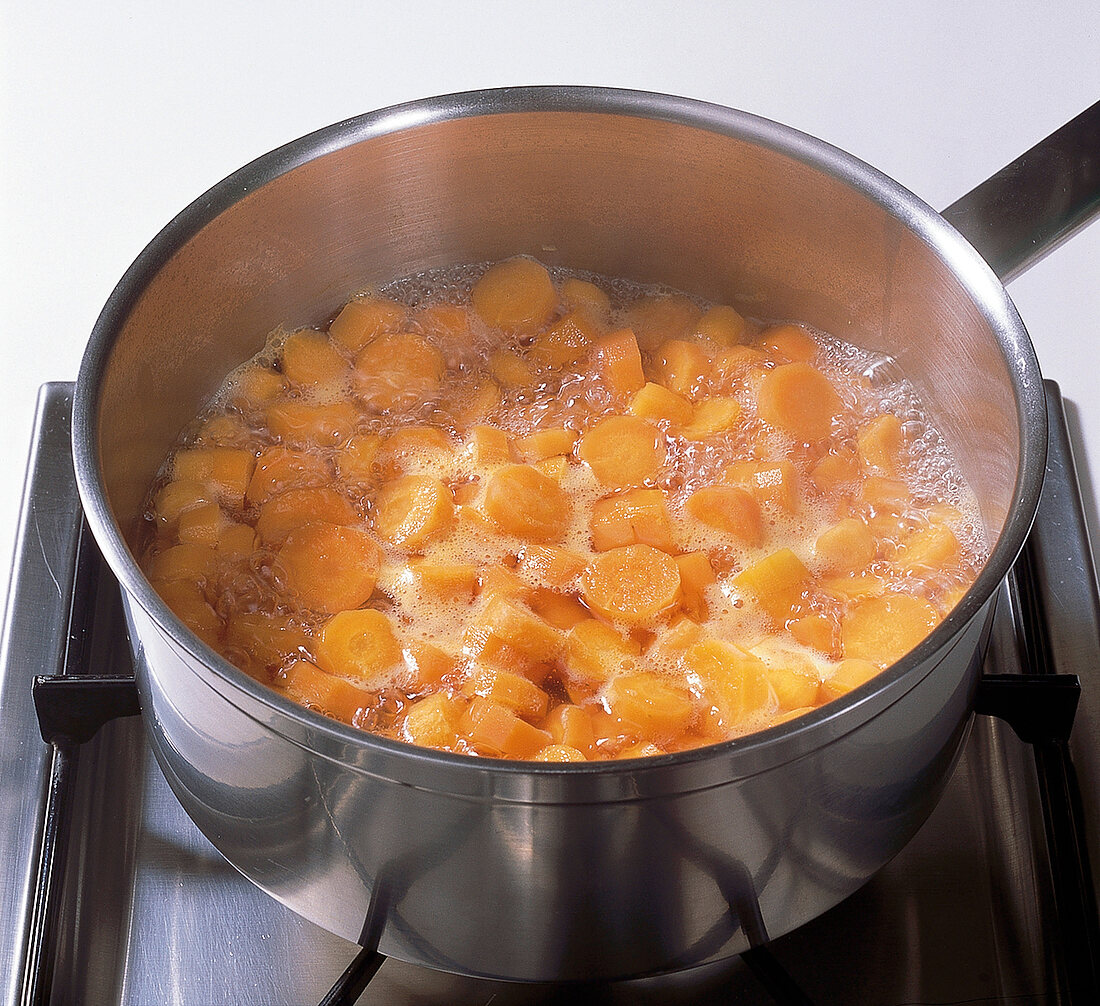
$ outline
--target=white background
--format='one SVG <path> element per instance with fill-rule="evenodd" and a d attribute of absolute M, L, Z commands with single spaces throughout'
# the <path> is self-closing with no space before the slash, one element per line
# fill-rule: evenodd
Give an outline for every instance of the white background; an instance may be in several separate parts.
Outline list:
<path fill-rule="evenodd" d="M 321 4 L 202 2 L 154 3 L 10 3 L 0 6 L 2 97 L 0 172 L 0 571 L 9 567 L 37 387 L 47 380 L 74 379 L 89 330 L 115 283 L 144 245 L 174 214 L 219 179 L 265 151 L 333 121 L 409 99 L 471 88 L 532 83 L 584 83 L 665 91 L 739 107 L 819 135 L 890 174 L 940 209 L 1100 97 L 1100 4 L 1092 2 L 848 3 L 534 3 L 420 2 Z M 1045 375 L 1059 380 L 1071 406 L 1094 540 L 1099 540 L 1089 471 L 1100 472 L 1100 225 L 1096 223 L 1010 286 L 1035 343 Z"/>

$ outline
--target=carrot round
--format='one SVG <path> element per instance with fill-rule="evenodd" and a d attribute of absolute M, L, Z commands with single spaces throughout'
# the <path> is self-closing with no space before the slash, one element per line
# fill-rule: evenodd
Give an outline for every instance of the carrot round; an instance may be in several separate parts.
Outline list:
<path fill-rule="evenodd" d="M 548 272 L 540 263 L 528 258 L 518 257 L 493 265 L 477 282 L 470 293 L 473 306 L 482 319 L 489 324 L 510 331 L 526 334 L 536 331 L 549 321 L 556 307 L 557 297 Z"/>
<path fill-rule="evenodd" d="M 609 619 L 630 624 L 642 624 L 671 607 L 676 600 L 680 589 L 680 572 L 675 560 L 664 552 L 643 543 L 608 550 L 596 557 L 581 578 L 583 598 L 591 609 Z"/>
<path fill-rule="evenodd" d="M 780 428 L 801 442 L 818 442 L 828 437 L 831 431 L 833 420 L 843 412 L 843 406 L 840 397 L 826 376 L 805 362 L 796 362 L 777 367 L 765 375 L 760 384 L 757 406 L 760 417 L 770 425 Z"/>

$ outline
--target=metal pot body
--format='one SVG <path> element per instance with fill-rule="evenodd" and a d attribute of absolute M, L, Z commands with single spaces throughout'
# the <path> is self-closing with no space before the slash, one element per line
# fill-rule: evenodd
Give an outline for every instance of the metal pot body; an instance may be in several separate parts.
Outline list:
<path fill-rule="evenodd" d="M 97 324 L 78 382 L 73 424 L 78 480 L 91 527 L 124 589 L 146 722 L 153 748 L 183 806 L 231 863 L 276 898 L 329 930 L 408 961 L 470 974 L 529 980 L 622 977 L 690 966 L 733 954 L 813 918 L 857 888 L 905 844 L 933 808 L 965 737 L 991 598 L 1024 540 L 1041 486 L 1046 421 L 1038 368 L 1020 320 L 995 275 L 939 215 L 887 178 L 820 141 L 742 113 L 666 96 L 583 88 L 543 88 L 474 93 L 416 103 L 342 123 L 276 151 L 230 177 L 182 213 L 149 246 L 120 283 Z M 922 394 L 972 487 L 993 554 L 974 587 L 930 638 L 876 681 L 802 719 L 737 742 L 650 760 L 582 765 L 507 763 L 450 756 L 366 736 L 295 706 L 239 673 L 192 636 L 156 597 L 130 552 L 145 493 L 174 438 L 228 371 L 253 354 L 272 327 L 322 323 L 357 289 L 437 266 L 519 254 L 645 282 L 659 281 L 764 317 L 801 319 L 892 358 Z"/>

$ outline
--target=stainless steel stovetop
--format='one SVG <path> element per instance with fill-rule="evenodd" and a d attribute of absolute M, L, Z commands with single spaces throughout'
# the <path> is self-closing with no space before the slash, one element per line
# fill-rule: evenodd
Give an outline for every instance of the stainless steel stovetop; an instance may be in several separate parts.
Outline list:
<path fill-rule="evenodd" d="M 56 906 L 37 979 L 28 976 L 28 949 L 35 946 L 35 891 L 48 815 L 58 811 L 47 797 L 55 757 L 40 735 L 30 686 L 35 675 L 57 675 L 78 642 L 94 675 L 126 675 L 130 665 L 116 587 L 108 574 L 96 575 L 97 555 L 82 526 L 69 451 L 70 384 L 52 384 L 42 390 L 5 627 L 0 707 L 0 1003 L 301 1005 L 337 1001 L 367 1004 L 645 1003 L 986 1004 L 1094 1003 L 1100 1000 L 1097 891 L 1087 855 L 1100 864 L 1100 628 L 1096 584 L 1057 388 L 1048 385 L 1053 447 L 1041 514 L 1023 561 L 1002 589 L 985 671 L 998 679 L 979 695 L 979 706 L 1006 718 L 979 715 L 940 806 L 908 847 L 860 891 L 821 918 L 745 957 L 685 973 L 597 987 L 518 985 L 460 978 L 386 960 L 358 999 L 329 994 L 360 949 L 303 921 L 239 876 L 196 829 L 175 800 L 144 741 L 138 718 L 114 719 L 76 750 L 66 853 L 53 879 Z M 1045 684 L 1072 685 L 1068 673 L 1081 676 L 1081 697 L 1069 744 L 1056 735 L 1067 720 L 1066 688 L 1054 703 Z M 89 639 L 76 640 L 74 617 L 91 625 Z M 1035 744 L 1021 741 L 1007 721 L 1040 737 Z"/>

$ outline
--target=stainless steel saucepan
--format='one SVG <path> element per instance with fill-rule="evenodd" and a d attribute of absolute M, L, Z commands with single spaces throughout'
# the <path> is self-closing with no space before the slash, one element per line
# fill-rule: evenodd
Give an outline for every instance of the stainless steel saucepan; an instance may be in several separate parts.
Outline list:
<path fill-rule="evenodd" d="M 81 495 L 93 532 L 123 588 L 146 728 L 158 761 L 185 809 L 234 867 L 295 911 L 337 934 L 405 960 L 455 972 L 524 980 L 628 977 L 695 965 L 737 953 L 810 920 L 854 891 L 906 844 L 938 800 L 969 727 L 991 599 L 1022 544 L 1036 508 L 1044 467 L 1045 413 L 1039 369 L 1023 325 L 994 270 L 947 220 L 889 178 L 820 140 L 748 114 L 681 98 L 597 88 L 553 87 L 474 92 L 416 102 L 338 123 L 266 155 L 224 180 L 182 212 L 146 248 L 117 286 L 95 327 L 76 385 L 74 455 Z M 801 719 L 743 739 L 649 760 L 563 765 L 474 759 L 412 747 L 364 734 L 299 707 L 244 675 L 194 637 L 157 597 L 131 552 L 144 495 L 176 436 L 230 370 L 254 353 L 274 327 L 317 324 L 362 287 L 442 265 L 500 259 L 520 253 L 609 275 L 668 284 L 762 317 L 800 319 L 896 360 L 923 396 L 975 491 L 993 554 L 965 599 L 919 647 L 873 682 Z M 1095 158 L 1082 196 L 1057 185 L 1035 205 L 996 206 L 999 197 L 1051 176 L 1041 159 L 1086 135 L 1096 155 L 1096 109 L 949 211 L 1006 276 L 1081 221 L 1082 205 L 1098 203 Z M 1023 220 L 1018 241 L 1002 226 Z"/>

